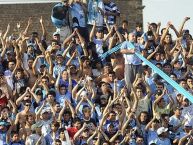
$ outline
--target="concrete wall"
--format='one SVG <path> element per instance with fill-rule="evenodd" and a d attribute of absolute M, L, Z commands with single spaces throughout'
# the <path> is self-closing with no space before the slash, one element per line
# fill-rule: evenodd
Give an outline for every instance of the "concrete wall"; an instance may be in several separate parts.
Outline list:
<path fill-rule="evenodd" d="M 18 4 L 0 5 L 0 30 L 5 30 L 8 23 L 10 23 L 12 32 L 17 33 L 16 23 L 21 22 L 21 29 L 23 29 L 26 27 L 28 18 L 32 16 L 33 22 L 33 29 L 30 29 L 30 31 L 38 31 L 40 28 L 39 19 L 42 15 L 45 21 L 45 25 L 49 34 L 51 35 L 51 33 L 55 31 L 55 29 L 52 25 L 50 18 L 52 8 L 54 5 L 54 3 L 42 3 L 40 4 Z M 129 29 L 133 29 L 135 27 L 135 23 L 138 22 L 142 22 L 143 20 L 142 11 L 140 8 L 142 5 L 142 0 L 116 0 L 116 3 L 121 12 L 121 16 L 118 20 L 118 24 L 120 24 L 123 19 L 125 19 L 129 21 Z"/>

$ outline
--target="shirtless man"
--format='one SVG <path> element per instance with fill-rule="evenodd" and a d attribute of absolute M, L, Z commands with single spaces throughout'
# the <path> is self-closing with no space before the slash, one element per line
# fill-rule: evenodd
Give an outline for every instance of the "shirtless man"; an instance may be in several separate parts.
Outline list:
<path fill-rule="evenodd" d="M 24 109 L 16 115 L 15 125 L 16 125 L 20 124 L 21 126 L 25 125 L 26 119 L 27 121 L 27 116 L 30 115 L 35 116 L 35 114 L 31 112 L 30 113 L 31 101 L 30 100 L 26 100 L 22 103 L 24 104 Z"/>
<path fill-rule="evenodd" d="M 92 76 L 92 69 L 90 63 L 90 61 L 88 57 L 85 57 L 83 61 L 82 68 L 82 76 L 86 76 L 84 75 L 88 76 Z"/>
<path fill-rule="evenodd" d="M 113 71 L 114 71 L 116 76 L 118 79 L 119 80 L 125 79 L 124 78 L 124 59 L 122 55 L 123 54 L 117 53 L 113 55 L 115 56 L 111 58 L 111 62 L 113 67 Z"/>
<path fill-rule="evenodd" d="M 28 84 L 29 82 L 29 87 L 32 88 L 34 84 L 34 83 L 37 79 L 37 74 L 36 76 L 33 72 L 32 66 L 33 66 L 34 59 L 32 58 L 28 58 L 28 66 L 27 73 L 28 71 L 30 78 L 29 76 Z"/>

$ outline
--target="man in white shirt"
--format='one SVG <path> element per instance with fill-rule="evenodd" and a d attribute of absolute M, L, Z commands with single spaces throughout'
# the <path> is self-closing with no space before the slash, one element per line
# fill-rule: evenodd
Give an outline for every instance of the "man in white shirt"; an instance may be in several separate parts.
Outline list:
<path fill-rule="evenodd" d="M 175 135 L 176 134 L 183 130 L 181 126 L 182 126 L 182 123 L 184 119 L 185 118 L 181 116 L 181 113 L 183 108 L 177 107 L 174 109 L 174 115 L 171 116 L 169 120 L 169 124 L 173 126 L 175 131 Z"/>

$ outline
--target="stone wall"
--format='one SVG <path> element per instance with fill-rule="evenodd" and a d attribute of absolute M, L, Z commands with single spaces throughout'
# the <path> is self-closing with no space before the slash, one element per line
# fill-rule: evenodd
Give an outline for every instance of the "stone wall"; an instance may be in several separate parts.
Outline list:
<path fill-rule="evenodd" d="M 55 31 L 55 29 L 52 25 L 51 21 L 50 20 L 51 10 L 54 5 L 54 3 L 44 3 L 40 4 L 18 4 L 0 5 L 0 30 L 1 30 L 5 31 L 7 24 L 10 23 L 12 32 L 14 31 L 14 33 L 18 33 L 18 31 L 16 27 L 16 23 L 21 22 L 21 29 L 23 29 L 26 27 L 28 18 L 32 16 L 33 22 L 33 29 L 30 28 L 30 31 L 38 31 L 40 28 L 39 20 L 40 16 L 43 16 L 45 23 L 46 28 L 50 36 L 52 34 L 51 33 Z M 142 22 L 143 20 L 142 12 L 141 8 L 142 4 L 142 0 L 116 0 L 116 3 L 121 12 L 121 16 L 118 20 L 118 24 L 120 24 L 123 19 L 125 19 L 129 21 L 129 28 L 130 30 L 134 28 L 136 22 Z"/>

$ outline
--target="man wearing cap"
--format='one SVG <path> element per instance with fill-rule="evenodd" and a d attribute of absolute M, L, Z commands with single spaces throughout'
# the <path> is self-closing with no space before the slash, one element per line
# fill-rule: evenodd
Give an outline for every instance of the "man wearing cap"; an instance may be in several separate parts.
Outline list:
<path fill-rule="evenodd" d="M 32 128 L 32 134 L 26 138 L 26 140 L 25 144 L 28 145 L 36 145 L 36 144 L 40 138 L 41 140 L 41 145 L 46 145 L 46 141 L 44 137 L 43 138 L 41 129 L 43 125 L 42 122 L 38 121 L 40 122 L 36 122 L 36 123 L 32 125 L 31 130 Z"/>
<path fill-rule="evenodd" d="M 137 47 L 136 49 L 135 44 L 135 35 L 134 33 L 130 33 L 129 36 L 129 41 L 122 42 L 124 43 L 122 44 L 120 52 L 124 55 L 125 61 L 125 79 L 128 89 L 130 86 L 130 84 L 134 82 L 135 78 L 137 73 L 141 74 L 142 72 L 142 65 L 141 65 L 142 63 L 140 59 L 141 58 L 138 58 L 135 54 L 135 52 L 140 52 L 139 48 Z"/>
<path fill-rule="evenodd" d="M 181 127 L 184 120 L 184 118 L 185 117 L 181 116 L 181 111 L 182 113 L 183 108 L 177 107 L 173 109 L 174 111 L 174 115 L 172 115 L 169 119 L 169 124 L 173 126 L 175 133 L 180 133 L 178 132 L 182 131 L 182 127 Z"/>
<path fill-rule="evenodd" d="M 160 127 L 157 131 L 158 138 L 156 139 L 152 142 L 149 144 L 154 143 L 157 145 L 171 145 L 170 139 L 168 137 L 168 128 Z"/>
<path fill-rule="evenodd" d="M 191 104 L 189 100 L 187 100 L 189 99 L 184 96 L 182 102 L 181 106 L 182 105 L 181 107 L 183 108 L 182 112 L 182 116 L 185 117 L 185 116 L 189 116 L 189 118 L 193 119 L 193 110 L 192 112 L 193 108 L 193 104 Z"/>

